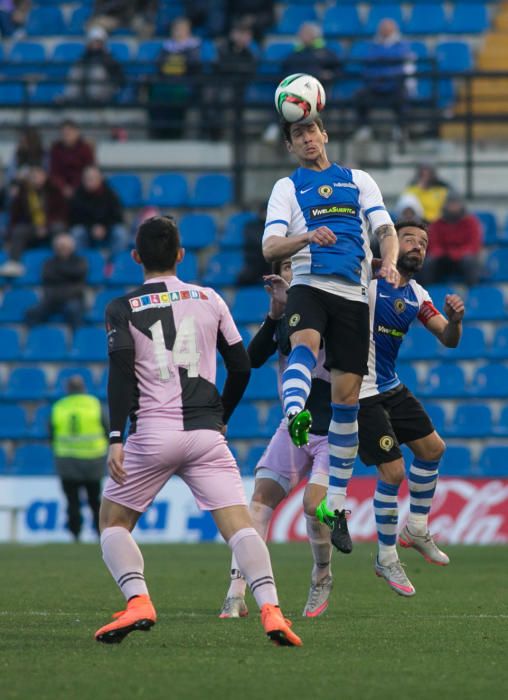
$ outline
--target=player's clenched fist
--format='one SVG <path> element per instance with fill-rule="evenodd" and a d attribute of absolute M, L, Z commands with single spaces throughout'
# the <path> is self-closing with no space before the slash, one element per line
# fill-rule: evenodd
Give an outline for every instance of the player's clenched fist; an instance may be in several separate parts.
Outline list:
<path fill-rule="evenodd" d="M 445 300 L 444 311 L 446 315 L 450 322 L 458 322 L 462 320 L 464 316 L 465 310 L 464 303 L 460 296 L 454 294 L 446 295 Z"/>
<path fill-rule="evenodd" d="M 387 262 L 383 261 L 379 270 L 376 276 L 384 279 L 395 288 L 399 286 L 400 282 L 400 275 L 395 264 L 391 262 Z"/>
<path fill-rule="evenodd" d="M 309 232 L 309 243 L 314 243 L 319 245 L 323 247 L 332 245 L 336 242 L 337 238 L 335 234 L 327 226 L 322 226 Z"/>
<path fill-rule="evenodd" d="M 126 473 L 123 467 L 124 456 L 123 445 L 120 443 L 116 443 L 109 446 L 107 463 L 110 476 L 117 484 L 124 484 L 126 477 Z"/>

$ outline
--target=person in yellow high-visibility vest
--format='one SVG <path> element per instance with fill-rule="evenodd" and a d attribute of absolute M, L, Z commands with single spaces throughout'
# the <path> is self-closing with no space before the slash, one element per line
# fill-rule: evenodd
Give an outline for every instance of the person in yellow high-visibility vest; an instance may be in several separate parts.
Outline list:
<path fill-rule="evenodd" d="M 55 403 L 52 408 L 50 426 L 50 432 L 55 459 L 56 469 L 61 481 L 62 488 L 67 500 L 68 528 L 76 540 L 79 540 L 82 524 L 82 518 L 80 510 L 80 489 L 85 488 L 89 505 L 92 511 L 94 527 L 98 534 L 101 481 L 105 471 L 106 457 L 108 446 L 108 429 L 104 413 L 99 400 L 94 396 L 87 394 L 83 378 L 79 375 L 72 375 L 67 382 L 67 395 Z"/>

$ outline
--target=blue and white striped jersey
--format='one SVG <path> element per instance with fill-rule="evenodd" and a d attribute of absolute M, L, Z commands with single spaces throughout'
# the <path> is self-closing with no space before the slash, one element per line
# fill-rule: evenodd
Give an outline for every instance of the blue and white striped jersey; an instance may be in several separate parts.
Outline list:
<path fill-rule="evenodd" d="M 425 325 L 431 318 L 439 313 L 426 290 L 413 280 L 403 287 L 395 288 L 382 279 L 370 282 L 368 296 L 370 316 L 370 328 L 371 332 L 368 364 L 369 374 L 363 378 L 360 394 L 360 399 L 376 395 L 391 390 L 401 383 L 396 372 L 396 361 L 401 344 L 412 322 L 417 318 Z"/>
<path fill-rule="evenodd" d="M 272 236 L 283 237 L 302 234 L 324 225 L 331 229 L 337 236 L 337 242 L 332 246 L 323 247 L 311 243 L 292 257 L 293 285 L 306 284 L 350 299 L 367 301 L 366 289 L 371 277 L 371 254 L 369 240 L 369 227 L 374 230 L 383 225 L 392 223 L 377 185 L 370 175 L 363 171 L 344 168 L 333 162 L 327 170 L 317 171 L 299 167 L 291 176 L 280 179 L 275 184 L 269 200 L 263 241 Z"/>

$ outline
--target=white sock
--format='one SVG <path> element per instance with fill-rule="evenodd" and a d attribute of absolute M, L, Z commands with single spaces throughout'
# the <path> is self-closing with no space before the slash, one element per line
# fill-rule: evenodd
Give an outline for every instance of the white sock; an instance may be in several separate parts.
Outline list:
<path fill-rule="evenodd" d="M 250 501 L 249 509 L 255 529 L 266 542 L 266 539 L 273 510 L 271 507 L 256 501 Z M 231 577 L 230 586 L 227 593 L 227 597 L 245 597 L 246 582 L 239 568 L 236 558 L 233 553 L 231 564 Z"/>
<path fill-rule="evenodd" d="M 332 547 L 329 528 L 321 523 L 315 516 L 305 514 L 307 533 L 313 556 L 314 564 L 312 572 L 312 583 L 317 583 L 327 576 L 331 574 L 331 563 Z"/>
<path fill-rule="evenodd" d="M 411 533 L 422 536 L 426 534 L 428 529 L 428 514 L 418 514 L 410 512 L 408 516 L 407 526 Z"/>
<path fill-rule="evenodd" d="M 254 528 L 242 528 L 231 537 L 228 542 L 238 563 L 238 567 L 242 572 L 259 607 L 267 603 L 278 606 L 278 599 L 274 581 L 270 557 L 266 544 Z"/>
<path fill-rule="evenodd" d="M 127 600 L 136 595 L 148 595 L 148 591 L 144 577 L 144 560 L 139 548 L 129 531 L 124 527 L 115 526 L 107 528 L 102 532 L 100 540 L 104 562 Z"/>

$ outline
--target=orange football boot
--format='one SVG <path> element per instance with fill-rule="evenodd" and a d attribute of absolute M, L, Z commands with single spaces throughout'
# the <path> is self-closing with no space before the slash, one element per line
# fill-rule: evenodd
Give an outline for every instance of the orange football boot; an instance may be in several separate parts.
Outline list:
<path fill-rule="evenodd" d="M 267 635 L 277 646 L 303 646 L 302 640 L 291 630 L 291 621 L 285 619 L 279 607 L 271 604 L 264 604 L 261 609 L 261 621 Z"/>
<path fill-rule="evenodd" d="M 100 628 L 95 634 L 95 640 L 101 642 L 109 644 L 120 643 L 131 632 L 136 630 L 141 631 L 149 631 L 156 621 L 156 612 L 148 595 L 140 595 L 129 600 L 125 610 L 113 614 L 115 621 Z"/>

